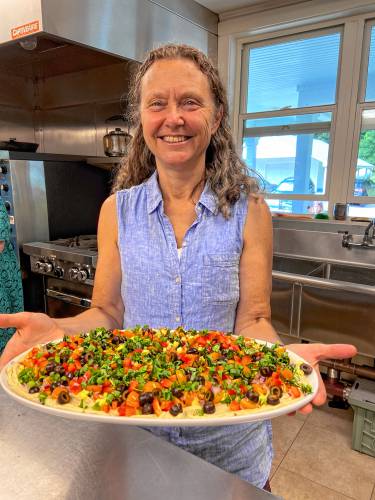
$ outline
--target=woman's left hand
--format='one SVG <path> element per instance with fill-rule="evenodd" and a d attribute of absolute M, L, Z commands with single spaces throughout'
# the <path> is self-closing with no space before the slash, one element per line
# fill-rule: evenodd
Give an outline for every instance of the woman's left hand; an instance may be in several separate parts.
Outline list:
<path fill-rule="evenodd" d="M 350 358 L 356 355 L 357 351 L 354 345 L 346 344 L 292 344 L 287 345 L 287 349 L 292 351 L 304 358 L 316 371 L 319 381 L 319 387 L 317 393 L 311 403 L 299 410 L 303 414 L 307 414 L 311 412 L 313 408 L 312 404 L 317 405 L 317 406 L 325 404 L 326 398 L 326 392 L 323 380 L 320 374 L 318 362 L 322 360 L 337 359 L 343 359 Z"/>

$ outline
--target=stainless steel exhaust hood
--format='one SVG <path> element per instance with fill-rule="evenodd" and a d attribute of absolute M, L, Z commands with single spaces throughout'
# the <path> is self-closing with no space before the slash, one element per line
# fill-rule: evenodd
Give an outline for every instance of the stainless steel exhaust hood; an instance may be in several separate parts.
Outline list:
<path fill-rule="evenodd" d="M 179 42 L 196 46 L 216 60 L 217 54 L 217 16 L 192 0 L 1 0 L 2 18 L 0 25 L 0 140 L 7 140 L 11 137 L 16 137 L 18 141 L 39 143 L 38 153 L 69 154 L 91 157 L 104 157 L 103 136 L 108 132 L 106 118 L 126 112 L 126 96 L 132 74 L 149 49 L 167 42 Z"/>
<path fill-rule="evenodd" d="M 0 43 L 22 42 L 23 48 L 33 50 L 33 43 L 23 43 L 31 38 L 42 36 L 46 39 L 56 40 L 70 44 L 85 46 L 101 52 L 126 59 L 141 61 L 148 50 L 158 45 L 168 42 L 178 42 L 196 46 L 216 60 L 217 54 L 217 15 L 193 1 L 178 0 L 173 2 L 165 0 L 155 1 L 149 0 L 2 0 L 2 13 L 3 19 L 0 26 Z"/>

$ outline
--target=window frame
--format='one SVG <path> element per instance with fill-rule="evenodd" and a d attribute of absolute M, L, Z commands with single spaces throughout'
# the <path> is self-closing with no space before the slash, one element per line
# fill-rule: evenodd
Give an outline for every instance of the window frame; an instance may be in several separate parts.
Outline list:
<path fill-rule="evenodd" d="M 329 201 L 328 197 L 330 192 L 331 176 L 332 137 L 335 129 L 339 88 L 339 79 L 342 56 L 342 42 L 344 30 L 342 24 L 338 24 L 327 28 L 322 28 L 310 29 L 292 34 L 275 36 L 244 45 L 242 51 L 242 57 L 241 66 L 246 69 L 242 73 L 240 105 L 240 112 L 238 116 L 238 127 L 240 142 L 238 146 L 242 148 L 246 120 L 249 119 L 277 117 L 299 115 L 329 112 L 332 114 L 331 124 L 328 129 L 319 123 L 311 123 L 291 125 L 288 130 L 289 135 L 293 135 L 293 128 L 298 133 L 308 133 L 314 130 L 319 131 L 329 131 L 331 140 L 327 162 L 327 173 L 325 190 L 325 194 L 300 194 L 264 193 L 268 199 L 306 200 L 311 201 Z M 336 81 L 335 96 L 335 102 L 331 104 L 327 104 L 318 106 L 309 106 L 248 113 L 247 111 L 249 58 L 249 53 L 252 48 L 268 46 L 290 41 L 315 38 L 324 35 L 334 34 L 335 33 L 340 33 L 340 46 L 338 58 L 338 69 Z M 267 127 L 267 135 L 271 135 L 272 129 L 275 131 L 275 135 L 287 135 L 287 133 L 281 133 L 280 126 Z M 260 126 L 257 131 L 261 130 Z"/>
<path fill-rule="evenodd" d="M 317 32 L 327 33 L 342 30 L 336 88 L 336 110 L 332 115 L 330 148 L 327 169 L 326 191 L 324 195 L 289 195 L 265 193 L 267 198 L 328 201 L 328 214 L 332 216 L 335 202 L 375 204 L 375 197 L 355 197 L 349 194 L 354 191 L 354 185 L 361 121 L 360 109 L 374 109 L 375 103 L 358 103 L 358 95 L 364 95 L 365 84 L 364 78 L 368 74 L 363 69 L 370 44 L 371 27 L 375 24 L 375 8 L 371 12 L 318 22 L 308 22 L 283 29 L 275 25 L 247 36 L 237 37 L 233 40 L 236 44 L 236 72 L 233 84 L 233 102 L 232 123 L 235 140 L 238 151 L 242 151 L 243 137 L 243 124 L 245 119 L 254 118 L 255 113 L 248 114 L 243 112 L 246 108 L 248 77 L 248 51 L 250 46 L 273 44 L 280 40 L 316 36 Z M 299 114 L 318 111 L 319 107 L 309 108 L 284 109 L 284 114 Z M 280 116 L 279 110 L 275 112 Z M 367 47 L 363 44 L 367 41 Z"/>
<path fill-rule="evenodd" d="M 365 101 L 365 97 L 368 77 L 368 69 L 371 33 L 373 27 L 375 30 L 375 19 L 374 14 L 364 22 L 363 30 L 362 49 L 360 69 L 359 84 L 354 124 L 354 137 L 351 158 L 349 179 L 347 193 L 347 203 L 371 204 L 375 204 L 375 196 L 354 196 L 354 189 L 357 166 L 357 162 L 359 150 L 360 137 L 362 126 L 362 113 L 366 110 L 375 110 L 375 101 Z"/>

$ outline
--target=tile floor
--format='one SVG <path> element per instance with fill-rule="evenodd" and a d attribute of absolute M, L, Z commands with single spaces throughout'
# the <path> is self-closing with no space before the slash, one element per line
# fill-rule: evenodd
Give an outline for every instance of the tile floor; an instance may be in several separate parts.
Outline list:
<path fill-rule="evenodd" d="M 353 413 L 352 409 L 344 410 L 332 409 L 326 404 L 307 416 L 298 414 L 293 417 L 286 416 L 273 420 L 274 446 L 275 455 L 271 473 L 271 485 L 272 491 L 287 500 L 375 500 L 375 458 L 362 454 L 351 449 L 351 444 Z"/>

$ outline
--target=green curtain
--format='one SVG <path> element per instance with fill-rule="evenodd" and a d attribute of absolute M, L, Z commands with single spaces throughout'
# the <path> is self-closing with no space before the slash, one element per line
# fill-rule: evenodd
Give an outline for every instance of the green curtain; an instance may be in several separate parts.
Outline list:
<path fill-rule="evenodd" d="M 3 202 L 0 197 L 0 241 L 4 241 L 4 249 L 0 254 L 0 313 L 13 313 L 23 311 L 23 298 L 21 276 L 18 262 L 12 245 L 10 239 L 10 229 L 9 218 Z M 14 334 L 14 329 L 9 328 L 5 329 L 0 329 L 0 354 L 10 338 Z"/>

